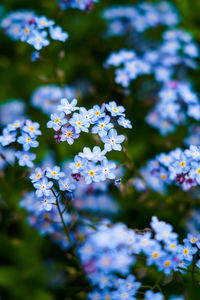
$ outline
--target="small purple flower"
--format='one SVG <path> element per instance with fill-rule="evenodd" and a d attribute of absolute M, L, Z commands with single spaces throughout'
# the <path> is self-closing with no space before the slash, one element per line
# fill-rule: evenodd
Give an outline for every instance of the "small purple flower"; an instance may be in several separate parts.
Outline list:
<path fill-rule="evenodd" d="M 62 127 L 61 131 L 62 133 L 60 137 L 60 140 L 63 141 L 67 141 L 69 145 L 72 145 L 74 143 L 74 139 L 77 139 L 80 135 L 76 133 L 75 134 L 75 130 L 74 127 L 70 126 L 66 127 Z"/>

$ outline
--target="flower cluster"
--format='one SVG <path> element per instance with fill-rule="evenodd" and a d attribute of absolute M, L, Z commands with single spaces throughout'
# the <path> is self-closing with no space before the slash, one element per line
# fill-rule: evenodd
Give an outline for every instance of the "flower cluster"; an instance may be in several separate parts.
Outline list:
<path fill-rule="evenodd" d="M 187 83 L 178 81 L 168 81 L 162 88 L 159 93 L 159 100 L 151 112 L 150 111 L 146 118 L 147 123 L 154 127 L 158 129 L 163 136 L 169 133 L 174 131 L 177 125 L 182 124 L 186 121 L 186 117 L 188 116 L 198 120 L 200 119 L 200 106 L 199 101 L 197 95 L 191 88 Z"/>
<path fill-rule="evenodd" d="M 97 0 L 67 0 L 68 1 L 64 0 L 57 0 L 59 3 L 61 9 L 64 10 L 68 8 L 78 9 L 86 11 L 90 11 L 93 7 L 93 4 L 99 1 Z"/>
<path fill-rule="evenodd" d="M 34 47 L 38 51 L 42 49 L 43 47 L 47 46 L 51 43 L 48 38 L 48 32 L 51 39 L 60 41 L 64 42 L 68 39 L 68 34 L 62 30 L 61 26 L 54 26 L 55 21 L 47 19 L 45 16 L 37 16 L 34 12 L 22 10 L 23 11 L 17 11 L 9 13 L 1 22 L 1 27 L 5 32 L 10 37 L 15 40 L 19 40 L 23 42 L 26 42 Z"/>
<path fill-rule="evenodd" d="M 63 88 L 60 87 L 56 85 L 45 85 L 37 88 L 33 93 L 31 98 L 31 102 L 32 106 L 33 106 L 40 109 L 44 113 L 49 115 L 53 113 L 56 113 L 58 104 L 59 104 L 61 98 L 66 98 L 70 100 L 71 100 L 76 97 L 76 92 L 74 88 L 68 85 Z"/>
<path fill-rule="evenodd" d="M 179 22 L 179 17 L 177 12 L 175 8 L 171 4 L 166 1 L 161 1 L 154 4 L 145 2 L 141 2 L 134 6 L 132 5 L 115 5 L 108 8 L 103 11 L 102 17 L 108 21 L 108 34 L 111 36 L 115 35 L 116 36 L 120 36 L 133 31 L 139 32 L 143 32 L 149 28 L 156 27 L 160 25 L 169 26 L 176 26 Z"/>
<path fill-rule="evenodd" d="M 195 68 L 196 66 L 195 60 L 199 55 L 199 51 L 197 45 L 193 42 L 192 37 L 190 34 L 182 30 L 171 29 L 166 31 L 163 36 L 164 42 L 160 47 L 155 48 L 155 47 L 147 51 L 142 55 L 138 56 L 135 51 L 123 49 L 118 52 L 112 52 L 106 61 L 105 65 L 106 67 L 113 66 L 118 68 L 115 71 L 115 79 L 116 83 L 120 84 L 125 88 L 129 86 L 130 82 L 134 80 L 140 75 L 154 74 L 155 78 L 158 82 L 166 82 L 171 80 L 176 71 L 175 66 L 185 66 L 189 68 Z"/>
<path fill-rule="evenodd" d="M 56 205 L 53 205 L 55 198 L 51 197 L 46 197 L 38 198 L 33 191 L 25 194 L 19 204 L 24 209 L 29 212 L 27 219 L 28 223 L 39 231 L 40 235 L 44 236 L 46 235 L 50 236 L 53 241 L 59 245 L 62 249 L 66 250 L 69 246 L 69 242 L 64 232 L 62 222 L 61 224 L 60 217 Z M 68 225 L 71 221 L 71 216 L 66 211 L 64 205 L 60 204 L 63 214 L 63 218 Z"/>
<path fill-rule="evenodd" d="M 29 152 L 30 148 L 35 148 L 39 146 L 39 142 L 36 140 L 39 135 L 41 135 L 41 131 L 39 129 L 40 125 L 36 122 L 32 122 L 31 120 L 21 121 L 23 120 L 15 120 L 15 121 L 7 125 L 7 127 L 3 129 L 2 135 L 0 137 L 0 142 L 3 147 L 4 147 L 11 144 L 16 142 L 18 144 L 22 145 L 23 149 L 23 151 L 17 151 L 14 156 L 18 159 L 20 167 L 21 166 L 26 166 L 30 168 L 34 166 L 32 161 L 37 157 L 34 153 Z M 16 148 L 17 150 L 17 146 L 16 144 Z"/>
<path fill-rule="evenodd" d="M 56 191 L 56 183 L 59 187 L 59 192 L 71 193 L 73 189 L 74 191 L 75 186 L 71 180 L 65 174 L 65 173 L 60 171 L 60 167 L 56 166 L 52 167 L 42 168 L 39 168 L 39 167 L 35 169 L 33 173 L 31 174 L 30 179 L 33 184 L 33 185 L 36 190 L 35 194 L 41 204 L 40 203 L 39 209 L 48 211 L 52 210 L 53 203 L 54 205 L 58 199 Z"/>
<path fill-rule="evenodd" d="M 73 163 L 69 164 L 72 172 L 77 180 L 82 176 L 84 177 L 86 184 L 90 184 L 92 182 L 99 182 L 107 179 L 115 179 L 115 174 L 116 164 L 107 160 L 105 154 L 113 150 L 121 151 L 122 147 L 121 144 L 125 139 L 125 135 L 118 135 L 117 131 L 114 128 L 113 119 L 118 118 L 116 123 L 125 128 L 133 128 L 129 120 L 125 119 L 125 108 L 122 106 L 117 106 L 116 102 L 112 101 L 107 104 L 103 104 L 102 106 L 94 105 L 93 108 L 88 110 L 83 107 L 77 107 L 77 100 L 73 99 L 70 103 L 66 98 L 63 98 L 57 108 L 59 113 L 51 114 L 51 119 L 47 124 L 47 128 L 53 128 L 56 132 L 55 139 L 59 142 L 67 141 L 69 145 L 73 144 L 75 139 L 79 137 L 81 132 L 84 132 L 88 133 L 90 128 L 91 133 L 98 134 L 99 138 L 104 143 L 104 147 L 103 151 L 99 146 L 95 146 L 92 150 L 88 147 L 84 147 L 83 151 L 76 155 Z"/>
<path fill-rule="evenodd" d="M 129 274 L 131 265 L 136 264 L 140 257 L 145 259 L 147 266 L 155 265 L 158 269 L 166 275 L 177 272 L 185 273 L 195 259 L 199 256 L 200 248 L 200 236 L 190 234 L 183 240 L 183 244 L 178 244 L 178 234 L 174 233 L 171 225 L 157 219 L 157 217 L 152 217 L 151 228 L 145 232 L 141 232 L 137 233 L 133 230 L 128 229 L 124 224 L 116 224 L 111 226 L 106 222 L 100 224 L 95 232 L 90 232 L 87 236 L 85 242 L 78 250 L 79 255 L 85 270 L 91 283 L 96 289 L 89 294 L 89 299 L 102 299 L 107 299 L 105 295 L 109 295 L 111 299 L 137 299 L 133 297 L 137 294 L 138 289 L 142 289 L 142 283 L 135 281 L 135 276 Z M 144 299 L 152 299 L 154 295 L 153 291 L 146 291 Z M 162 294 L 157 293 L 157 299 L 165 299 Z M 198 259 L 195 266 L 200 269 L 200 262 Z M 118 278 L 117 274 L 127 277 L 125 278 Z"/>
<path fill-rule="evenodd" d="M 183 151 L 182 149 L 178 148 L 169 152 L 168 154 L 162 153 L 156 156 L 155 159 L 149 161 L 146 167 L 141 168 L 140 172 L 146 183 L 149 187 L 161 193 L 166 193 L 166 185 L 170 184 L 175 183 L 183 188 L 183 190 L 187 190 L 200 184 L 200 147 L 193 145 L 191 145 L 190 148 Z M 139 188 L 139 182 L 138 185 Z"/>

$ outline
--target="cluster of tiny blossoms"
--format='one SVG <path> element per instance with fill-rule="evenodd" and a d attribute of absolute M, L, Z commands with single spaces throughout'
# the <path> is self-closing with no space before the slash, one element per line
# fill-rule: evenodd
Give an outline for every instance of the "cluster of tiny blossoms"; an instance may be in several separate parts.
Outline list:
<path fill-rule="evenodd" d="M 38 198 L 35 193 L 36 192 L 32 191 L 25 194 L 19 204 L 23 208 L 30 214 L 27 216 L 27 220 L 30 225 L 31 226 L 37 229 L 41 236 L 46 236 L 46 235 L 50 236 L 53 241 L 58 244 L 61 248 L 65 250 L 69 248 L 69 242 L 67 238 L 63 229 L 63 225 L 61 222 L 59 213 L 57 208 L 54 204 L 56 198 L 51 195 L 51 197 L 47 197 L 43 196 Z M 71 222 L 71 217 L 66 211 L 64 205 L 60 202 L 60 207 L 62 211 L 62 215 L 64 220 L 67 225 Z M 65 196 L 66 201 L 71 195 L 69 194 Z"/>
<path fill-rule="evenodd" d="M 66 98 L 63 98 L 57 108 L 59 113 L 51 114 L 51 119 L 47 124 L 47 128 L 53 128 L 56 132 L 55 139 L 56 137 L 57 142 L 62 142 L 66 141 L 69 145 L 73 144 L 75 139 L 79 138 L 81 132 L 89 133 L 89 129 L 92 134 L 97 134 L 104 145 L 103 151 L 99 146 L 95 146 L 92 150 L 88 147 L 84 147 L 83 151 L 76 155 L 73 163 L 69 164 L 75 179 L 79 180 L 81 176 L 83 176 L 87 185 L 93 182 L 99 182 L 107 179 L 115 179 L 115 174 L 116 164 L 107 160 L 105 154 L 113 150 L 121 151 L 122 147 L 121 144 L 125 139 L 125 135 L 119 135 L 114 127 L 113 121 L 117 118 L 117 123 L 124 128 L 132 128 L 130 121 L 126 119 L 124 114 L 125 108 L 122 106 L 117 106 L 116 102 L 112 101 L 107 104 L 103 104 L 102 106 L 94 105 L 93 108 L 88 110 L 83 107 L 77 107 L 77 100 L 73 99 L 70 103 Z"/>
<path fill-rule="evenodd" d="M 158 129 L 163 136 L 169 133 L 174 131 L 177 125 L 184 124 L 187 116 L 194 118 L 196 120 L 200 120 L 200 104 L 197 95 L 191 88 L 188 83 L 177 81 L 168 81 L 162 88 L 159 93 L 159 100 L 151 112 L 147 114 L 146 120 L 150 125 Z"/>
<path fill-rule="evenodd" d="M 124 299 L 136 299 L 138 290 L 144 291 L 142 284 L 136 281 L 134 276 L 129 273 L 132 265 L 142 258 L 148 267 L 154 265 L 162 272 L 166 275 L 176 272 L 186 273 L 195 259 L 196 267 L 200 269 L 199 251 L 200 253 L 200 236 L 190 234 L 183 240 L 183 244 L 178 244 L 178 234 L 174 233 L 171 225 L 157 219 L 157 217 L 152 217 L 151 227 L 148 231 L 139 233 L 133 230 L 128 229 L 124 224 L 119 224 L 111 225 L 106 221 L 98 226 L 97 230 L 87 234 L 84 244 L 79 248 L 78 253 L 88 277 L 95 290 L 89 294 L 89 299 L 109 299 L 113 300 Z M 153 298 L 158 299 L 164 299 L 163 295 L 159 293 L 154 293 L 147 290 L 145 293 L 144 299 L 152 300 Z"/>
<path fill-rule="evenodd" d="M 19 161 L 19 165 L 22 166 L 33 167 L 33 163 L 32 161 L 36 158 L 36 154 L 29 152 L 30 148 L 35 148 L 39 146 L 39 142 L 36 140 L 39 134 L 40 135 L 41 135 L 41 131 L 39 129 L 40 125 L 36 122 L 32 122 L 31 120 L 21 121 L 23 120 L 17 120 L 12 123 L 8 124 L 6 128 L 4 128 L 1 136 L 0 137 L 0 142 L 3 147 L 4 147 L 13 143 L 15 143 L 16 149 L 18 149 L 18 144 L 22 145 L 23 149 L 23 151 L 17 151 L 15 152 L 15 156 L 18 160 Z"/>
<path fill-rule="evenodd" d="M 158 192 L 163 193 L 166 191 L 166 186 L 170 184 L 175 183 L 183 188 L 183 190 L 187 190 L 200 184 L 200 148 L 194 145 L 190 145 L 189 149 L 183 150 L 179 148 L 173 150 L 167 154 L 163 153 L 156 156 L 155 159 L 150 160 L 145 167 L 140 170 L 140 172 L 144 179 L 146 184 L 151 188 Z M 137 188 L 142 191 L 141 182 L 137 180 L 134 185 Z"/>
<path fill-rule="evenodd" d="M 162 1 L 154 4 L 145 2 L 138 3 L 136 6 L 130 5 L 115 5 L 108 8 L 103 11 L 102 17 L 108 21 L 108 34 L 111 36 L 115 35 L 120 36 L 134 31 L 139 32 L 143 32 L 149 28 L 160 26 L 160 25 L 171 26 L 177 25 L 179 22 L 179 17 L 177 12 L 171 4 L 166 1 Z"/>
<path fill-rule="evenodd" d="M 31 99 L 31 105 L 39 109 L 44 113 L 48 115 L 53 114 L 51 113 L 56 113 L 58 104 L 60 103 L 60 99 L 62 98 L 66 98 L 70 100 L 74 100 L 72 99 L 76 97 L 76 92 L 74 87 L 70 86 L 61 87 L 51 84 L 53 85 L 44 85 L 37 88 L 33 93 Z"/>
<path fill-rule="evenodd" d="M 160 100 L 146 118 L 147 123 L 159 130 L 162 135 L 175 131 L 176 126 L 185 122 L 187 116 L 191 117 L 197 120 L 199 119 L 200 105 L 196 94 L 186 82 L 183 75 L 183 71 L 187 68 L 197 68 L 196 59 L 199 55 L 199 50 L 197 44 L 194 42 L 191 34 L 183 30 L 176 28 L 169 29 L 163 33 L 163 41 L 161 45 L 147 45 L 148 41 L 137 41 L 136 49 L 132 50 L 123 49 L 118 52 L 112 52 L 106 61 L 105 67 L 114 66 L 115 68 L 115 80 L 117 84 L 121 84 L 124 88 L 128 88 L 131 82 L 141 75 L 153 74 L 156 81 L 162 84 L 159 96 Z M 138 55 L 136 50 L 137 46 L 140 54 Z M 149 50 L 145 51 L 147 47 Z"/>
<path fill-rule="evenodd" d="M 196 44 L 193 42 L 192 37 L 188 32 L 182 30 L 176 29 L 173 29 L 165 31 L 163 37 L 164 41 L 162 45 L 144 52 L 144 55 L 138 56 L 135 51 L 131 50 L 127 50 L 123 49 L 118 52 L 112 52 L 106 61 L 105 67 L 112 66 L 117 68 L 115 71 L 115 79 L 116 83 L 120 84 L 124 87 L 127 88 L 133 80 L 134 80 L 140 75 L 154 74 L 156 81 L 161 82 L 166 82 L 171 80 L 177 70 L 176 71 L 175 66 L 185 66 L 191 68 L 197 67 L 194 59 L 199 56 L 198 48 Z"/>
<path fill-rule="evenodd" d="M 93 7 L 93 4 L 99 1 L 97 0 L 57 0 L 61 9 L 64 10 L 68 8 L 78 9 L 86 11 L 90 11 Z"/>
<path fill-rule="evenodd" d="M 9 13 L 1 22 L 1 27 L 5 32 L 10 37 L 15 40 L 19 40 L 23 42 L 26 42 L 34 47 L 38 51 L 42 49 L 43 47 L 47 46 L 51 43 L 48 38 L 48 32 L 51 39 L 60 41 L 65 42 L 68 37 L 68 33 L 64 32 L 60 26 L 54 26 L 55 21 L 47 19 L 45 16 L 37 16 L 34 12 L 22 10 L 23 11 L 17 11 Z"/>

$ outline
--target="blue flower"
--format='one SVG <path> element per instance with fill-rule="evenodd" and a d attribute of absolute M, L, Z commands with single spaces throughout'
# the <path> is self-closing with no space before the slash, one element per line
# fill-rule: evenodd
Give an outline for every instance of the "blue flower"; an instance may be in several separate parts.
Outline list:
<path fill-rule="evenodd" d="M 26 120 L 25 125 L 23 127 L 23 131 L 27 132 L 31 137 L 32 137 L 36 136 L 41 135 L 41 131 L 39 130 L 40 124 L 37 122 L 33 122 L 30 120 Z"/>
<path fill-rule="evenodd" d="M 179 158 L 179 159 L 176 160 L 170 167 L 170 171 L 173 171 L 173 169 L 176 173 L 177 174 L 185 173 L 189 171 L 190 167 L 189 159 L 183 154 L 181 154 Z"/>
<path fill-rule="evenodd" d="M 110 162 L 105 158 L 104 158 L 101 163 L 101 180 L 103 181 L 107 179 L 107 178 L 110 179 L 115 179 L 116 175 L 112 172 L 115 170 L 116 170 L 116 164 L 112 162 Z"/>
<path fill-rule="evenodd" d="M 80 157 L 85 158 L 88 160 L 90 160 L 94 162 L 100 161 L 104 159 L 104 157 L 105 151 L 101 151 L 101 150 L 99 146 L 95 146 L 91 152 L 91 149 L 87 147 L 85 147 L 83 148 L 83 152 L 78 154 Z"/>
<path fill-rule="evenodd" d="M 47 123 L 47 127 L 49 128 L 53 128 L 56 131 L 58 131 L 61 127 L 62 126 L 66 124 L 67 122 L 67 118 L 66 120 L 65 115 L 63 112 L 59 115 L 55 113 L 51 114 L 50 118 L 52 119 Z"/>
<path fill-rule="evenodd" d="M 6 128 L 4 129 L 3 130 L 3 135 L 0 136 L 0 144 L 1 142 L 2 146 L 6 146 L 10 144 L 11 143 L 15 142 L 16 138 L 16 132 L 11 132 Z"/>
<path fill-rule="evenodd" d="M 191 262 L 193 260 L 193 256 L 198 250 L 197 248 L 193 246 L 189 243 L 185 243 L 184 245 L 179 245 L 178 248 L 178 253 L 177 255 L 180 260 L 185 260 Z"/>
<path fill-rule="evenodd" d="M 200 160 L 200 147 L 198 147 L 194 145 L 190 145 L 190 148 L 185 150 L 185 152 L 184 152 L 186 156 L 193 159 L 194 160 Z"/>
<path fill-rule="evenodd" d="M 88 132 L 88 128 L 90 125 L 90 123 L 81 115 L 77 113 L 74 113 L 72 117 L 69 121 L 69 122 L 75 129 L 76 133 L 80 133 L 81 131 Z"/>
<path fill-rule="evenodd" d="M 164 296 L 160 293 L 159 292 L 155 293 L 153 291 L 149 290 L 145 292 L 145 295 L 144 300 L 164 300 Z"/>
<path fill-rule="evenodd" d="M 30 37 L 27 41 L 27 43 L 33 46 L 36 50 L 40 50 L 44 47 L 49 45 L 50 42 L 49 41 L 46 37 L 47 37 L 47 32 L 45 31 L 40 32 L 36 30 L 34 30 L 31 35 Z"/>
<path fill-rule="evenodd" d="M 44 16 L 40 16 L 42 17 L 37 17 L 35 20 L 38 28 L 40 29 L 44 29 L 44 28 L 53 26 L 55 22 L 53 20 L 49 20 Z"/>
<path fill-rule="evenodd" d="M 74 159 L 74 162 L 70 163 L 69 167 L 72 169 L 72 173 L 75 174 L 81 172 L 84 168 L 85 170 L 86 163 L 87 165 L 87 160 L 80 157 L 81 156 L 76 155 Z"/>
<path fill-rule="evenodd" d="M 21 134 L 23 135 L 17 138 L 17 142 L 23 145 L 23 149 L 24 151 L 28 151 L 31 147 L 35 148 L 38 147 L 39 143 L 39 142 L 35 140 L 36 139 L 29 136 L 31 135 L 24 133 Z"/>
<path fill-rule="evenodd" d="M 92 118 L 92 122 L 94 123 L 100 119 L 104 118 L 105 116 L 105 105 L 102 105 L 101 107 L 98 105 L 94 105 L 93 108 L 94 114 Z"/>
<path fill-rule="evenodd" d="M 16 121 L 10 124 L 8 124 L 7 129 L 10 131 L 16 131 L 17 129 L 22 127 L 23 123 L 24 122 L 20 120 L 16 120 Z"/>
<path fill-rule="evenodd" d="M 53 185 L 53 182 L 51 181 L 47 181 L 49 180 L 45 177 L 43 178 L 39 181 L 33 184 L 33 185 L 36 189 L 36 196 L 39 197 L 45 196 L 49 197 L 52 193 L 51 189 Z"/>
<path fill-rule="evenodd" d="M 52 195 L 47 197 L 43 196 L 42 199 L 40 201 L 39 210 L 51 211 L 53 206 L 53 204 L 57 203 L 56 202 L 56 198 Z"/>
<path fill-rule="evenodd" d="M 117 121 L 119 125 L 125 128 L 132 128 L 132 126 L 130 120 L 123 118 L 125 117 L 120 117 Z"/>
<path fill-rule="evenodd" d="M 200 234 L 194 235 L 195 234 L 190 234 L 190 232 L 187 236 L 187 238 L 183 240 L 185 244 L 186 243 L 191 243 L 193 245 L 197 245 L 198 248 L 200 248 Z"/>
<path fill-rule="evenodd" d="M 70 182 L 69 178 L 65 177 L 67 178 L 59 179 L 59 189 L 62 191 L 66 191 L 73 192 L 71 191 L 75 189 L 75 185 Z"/>
<path fill-rule="evenodd" d="M 115 72 L 115 80 L 117 84 L 121 84 L 124 88 L 128 87 L 130 83 L 130 79 L 125 69 L 117 69 Z"/>
<path fill-rule="evenodd" d="M 29 178 L 31 179 L 32 183 L 34 183 L 42 179 L 40 178 L 43 178 L 44 174 L 44 170 L 43 170 L 40 168 L 36 168 Z"/>
<path fill-rule="evenodd" d="M 31 57 L 31 61 L 34 62 L 38 60 L 39 58 L 40 60 L 40 53 L 37 51 L 33 51 Z"/>
<path fill-rule="evenodd" d="M 80 109 L 76 106 L 77 104 L 77 99 L 73 99 L 70 103 L 66 98 L 62 98 L 61 100 L 61 104 L 57 106 L 58 111 L 64 112 L 67 115 L 71 114 L 74 111 Z"/>
<path fill-rule="evenodd" d="M 50 27 L 50 30 L 49 30 L 51 38 L 55 40 L 58 40 L 64 42 L 68 39 L 68 33 L 61 30 L 63 29 L 59 26 L 55 26 L 57 27 Z"/>
<path fill-rule="evenodd" d="M 178 264 L 177 259 L 176 261 L 172 255 L 167 255 L 167 254 L 163 256 L 162 256 L 160 260 L 157 261 L 158 270 L 161 271 L 163 271 L 165 275 L 167 275 L 171 274 L 173 270 L 177 267 Z"/>
<path fill-rule="evenodd" d="M 106 136 L 107 135 L 107 131 L 114 127 L 115 126 L 111 123 L 110 122 L 110 118 L 111 117 L 107 116 L 103 119 L 98 120 L 96 125 L 92 128 L 92 133 L 96 134 L 97 133 L 98 133 L 100 137 Z"/>
<path fill-rule="evenodd" d="M 135 280 L 135 276 L 131 274 L 125 279 L 121 279 L 121 278 L 117 280 L 117 284 L 119 292 L 120 291 L 124 291 L 131 292 L 132 296 L 133 296 L 138 292 L 136 291 L 140 288 L 141 284 L 140 282 L 136 282 Z"/>
<path fill-rule="evenodd" d="M 80 115 L 82 115 L 86 120 L 87 121 L 91 124 L 92 124 L 92 120 L 94 116 L 95 112 L 93 109 L 86 110 L 84 107 L 81 107 L 80 110 Z"/>
<path fill-rule="evenodd" d="M 15 155 L 19 161 L 19 165 L 22 166 L 26 166 L 30 168 L 34 167 L 33 166 L 33 164 L 32 159 L 33 161 L 36 157 L 37 156 L 33 153 L 31 153 L 23 151 L 17 151 L 15 154 Z"/>
<path fill-rule="evenodd" d="M 100 167 L 91 162 L 89 162 L 86 166 L 83 171 L 83 173 L 85 180 L 86 184 L 89 184 L 93 182 L 99 182 L 100 180 Z"/>
<path fill-rule="evenodd" d="M 115 101 L 111 101 L 111 102 L 108 103 L 110 104 L 106 104 L 106 109 L 112 114 L 110 115 L 114 117 L 119 116 L 125 116 L 125 114 L 123 113 L 125 110 L 126 109 L 122 106 L 117 106 L 117 105 Z"/>
<path fill-rule="evenodd" d="M 120 144 L 125 140 L 125 136 L 123 135 L 117 135 L 117 131 L 115 129 L 111 129 L 106 137 L 101 137 L 102 140 L 105 144 L 105 150 L 111 152 L 109 151 L 114 150 L 121 151 L 122 147 Z"/>
<path fill-rule="evenodd" d="M 75 130 L 74 127 L 70 126 L 66 127 L 62 127 L 61 131 L 62 133 L 61 137 L 61 141 L 67 141 L 69 145 L 72 145 L 74 143 L 74 139 L 77 139 L 80 135 L 76 133 L 75 134 Z"/>
<path fill-rule="evenodd" d="M 47 167 L 46 170 L 46 177 L 58 180 L 59 179 L 65 176 L 65 173 L 64 172 L 60 172 L 60 167 L 58 166 L 54 166 L 53 168 Z"/>

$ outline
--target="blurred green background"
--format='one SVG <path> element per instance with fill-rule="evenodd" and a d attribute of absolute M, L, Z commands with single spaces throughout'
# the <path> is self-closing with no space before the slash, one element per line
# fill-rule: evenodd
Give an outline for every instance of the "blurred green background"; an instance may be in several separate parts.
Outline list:
<path fill-rule="evenodd" d="M 88 13 L 70 9 L 63 11 L 59 9 L 56 0 L 6 0 L 1 2 L 7 12 L 23 8 L 33 10 L 40 15 L 45 15 L 69 33 L 69 38 L 66 43 L 54 42 L 46 49 L 41 50 L 42 61 L 31 62 L 30 57 L 33 49 L 29 44 L 13 41 L 1 31 L 0 36 L 0 102 L 13 98 L 23 99 L 27 104 L 27 112 L 31 119 L 39 122 L 44 133 L 39 139 L 41 145 L 38 160 L 42 159 L 47 149 L 55 151 L 57 163 L 72 157 L 85 146 L 93 145 L 93 140 L 83 134 L 78 143 L 70 147 L 65 144 L 56 144 L 53 139 L 53 131 L 46 129 L 47 116 L 29 105 L 31 95 L 37 87 L 45 84 L 70 85 L 84 88 L 85 94 L 79 98 L 79 104 L 89 108 L 93 105 L 112 100 L 122 103 L 127 108 L 127 117 L 132 120 L 133 130 L 127 131 L 128 139 L 128 151 L 134 162 L 136 168 L 145 165 L 146 161 L 162 151 L 167 152 L 176 147 L 183 147 L 183 140 L 187 134 L 187 124 L 178 128 L 176 132 L 164 138 L 160 136 L 158 132 L 147 125 L 144 120 L 147 113 L 153 105 L 152 101 L 147 101 L 148 94 L 142 93 L 143 79 L 138 79 L 131 84 L 131 95 L 124 95 L 123 89 L 114 83 L 114 75 L 113 70 L 107 70 L 102 66 L 110 52 L 129 47 L 126 37 L 115 37 L 105 38 L 106 23 L 100 16 L 103 9 L 114 4 L 133 4 L 137 1 L 126 1 L 102 0 Z M 19 179 L 22 171 L 20 167 L 6 169 L 1 175 L 0 222 L 0 298 L 4 300 L 24 300 L 85 299 L 84 286 L 74 271 L 74 267 L 69 255 L 61 251 L 59 247 L 52 243 L 48 237 L 43 238 L 25 222 L 26 212 L 18 207 L 18 203 L 25 191 L 31 189 L 31 185 L 24 179 Z M 131 187 L 121 192 L 113 188 L 113 192 L 122 210 L 114 221 L 121 221 L 125 223 L 131 228 L 143 228 L 148 227 L 152 215 L 156 215 L 161 219 L 172 224 L 182 238 L 185 234 L 184 224 L 191 207 L 200 208 L 200 196 L 193 198 L 190 194 L 186 194 L 176 187 L 171 187 L 169 195 L 163 196 L 151 191 L 139 194 Z M 180 27 L 193 33 L 196 42 L 200 43 L 200 0 L 177 0 L 172 2 L 177 8 L 181 16 L 182 21 Z M 200 299 L 198 286 L 194 290 L 190 284 L 190 274 L 182 279 L 178 274 L 174 282 L 162 287 L 167 296 L 173 293 L 180 294 L 188 290 L 188 299 Z M 199 79 L 200 75 L 199 70 L 189 72 L 190 79 L 194 81 L 194 87 L 199 94 L 200 91 Z M 145 34 L 161 40 L 160 29 L 152 29 Z M 120 152 L 111 157 L 123 163 L 127 160 Z M 156 269 L 149 276 L 150 281 L 157 277 Z M 134 172 L 129 172 L 126 178 L 134 176 Z"/>

